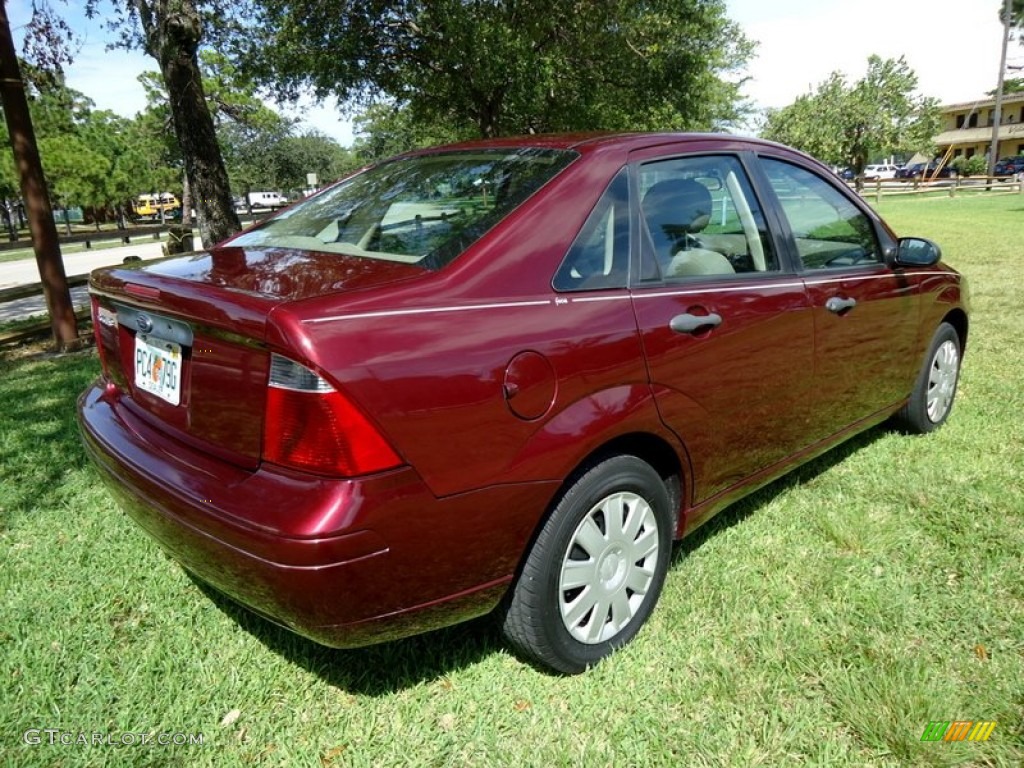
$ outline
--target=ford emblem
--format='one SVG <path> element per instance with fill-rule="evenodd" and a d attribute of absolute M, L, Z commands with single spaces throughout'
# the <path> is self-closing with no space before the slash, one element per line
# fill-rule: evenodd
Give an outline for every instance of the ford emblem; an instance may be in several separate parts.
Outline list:
<path fill-rule="evenodd" d="M 153 322 L 146 314 L 139 314 L 137 317 L 137 326 L 139 331 L 143 333 L 150 333 L 153 329 Z"/>

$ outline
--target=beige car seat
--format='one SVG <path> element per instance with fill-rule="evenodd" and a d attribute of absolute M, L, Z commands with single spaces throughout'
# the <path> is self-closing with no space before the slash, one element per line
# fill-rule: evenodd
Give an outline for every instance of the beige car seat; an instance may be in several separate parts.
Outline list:
<path fill-rule="evenodd" d="M 692 236 L 703 230 L 710 221 L 712 208 L 711 194 L 705 186 L 691 179 L 672 179 L 655 183 L 645 194 L 642 206 L 659 263 L 665 276 L 680 276 L 732 274 L 736 271 L 722 253 L 701 247 L 700 240 Z"/>

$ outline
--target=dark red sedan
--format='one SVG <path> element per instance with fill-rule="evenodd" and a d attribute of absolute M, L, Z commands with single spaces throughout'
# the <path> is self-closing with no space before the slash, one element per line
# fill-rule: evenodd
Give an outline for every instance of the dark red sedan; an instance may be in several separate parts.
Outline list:
<path fill-rule="evenodd" d="M 722 135 L 636 135 L 509 138 L 415 152 L 369 168 L 206 252 L 92 274 L 93 318 L 103 373 L 78 403 L 84 442 L 127 512 L 189 571 L 257 612 L 320 643 L 347 648 L 405 636 L 498 610 L 508 639 L 524 655 L 560 671 L 579 672 L 632 638 L 655 606 L 667 570 L 672 544 L 730 503 L 861 430 L 894 416 L 909 431 L 927 432 L 943 424 L 951 411 L 968 331 L 966 283 L 927 239 L 900 239 L 825 167 L 782 145 Z"/>

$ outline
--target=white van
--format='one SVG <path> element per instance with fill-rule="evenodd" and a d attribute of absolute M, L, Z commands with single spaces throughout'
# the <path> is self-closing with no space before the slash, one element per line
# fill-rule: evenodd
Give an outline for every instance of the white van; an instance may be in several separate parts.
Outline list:
<path fill-rule="evenodd" d="M 275 208 L 284 206 L 288 204 L 287 198 L 278 192 L 258 191 L 248 193 L 248 203 L 253 208 Z"/>

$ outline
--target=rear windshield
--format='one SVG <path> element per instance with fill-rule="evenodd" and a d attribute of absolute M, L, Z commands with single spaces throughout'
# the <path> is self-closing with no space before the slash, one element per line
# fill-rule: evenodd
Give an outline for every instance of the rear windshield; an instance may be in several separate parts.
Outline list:
<path fill-rule="evenodd" d="M 439 269 L 457 256 L 578 156 L 574 151 L 522 148 L 439 153 L 400 158 L 375 166 L 284 211 L 261 226 L 230 241 L 231 246 L 286 247 L 417 264 L 429 269 Z"/>

